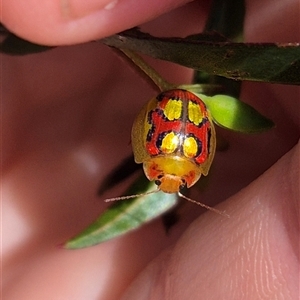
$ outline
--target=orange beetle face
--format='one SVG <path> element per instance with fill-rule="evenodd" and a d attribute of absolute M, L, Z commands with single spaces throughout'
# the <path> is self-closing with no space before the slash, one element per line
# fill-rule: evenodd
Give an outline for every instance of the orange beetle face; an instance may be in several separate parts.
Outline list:
<path fill-rule="evenodd" d="M 191 92 L 184 90 L 176 89 L 160 93 L 156 98 L 149 101 L 137 117 L 132 128 L 132 144 L 136 163 L 143 163 L 144 170 L 146 175 L 149 180 L 154 180 L 161 191 L 168 193 L 173 193 L 178 192 L 184 186 L 190 187 L 198 181 L 202 174 L 207 175 L 214 156 L 216 143 L 215 138 L 215 131 L 209 114 L 203 101 Z"/>
<path fill-rule="evenodd" d="M 160 156 L 153 157 L 145 161 L 143 165 L 145 174 L 150 181 L 154 181 L 158 185 L 160 190 L 167 193 L 175 193 L 185 186 L 189 187 L 199 180 L 201 173 L 198 167 L 194 163 L 187 159 L 183 157 L 174 155 L 166 156 Z"/>

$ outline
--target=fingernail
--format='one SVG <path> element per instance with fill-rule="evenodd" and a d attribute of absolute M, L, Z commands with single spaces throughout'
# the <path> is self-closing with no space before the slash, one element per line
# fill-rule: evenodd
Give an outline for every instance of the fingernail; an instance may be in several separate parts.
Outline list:
<path fill-rule="evenodd" d="M 65 16 L 70 18 L 78 18 L 86 16 L 102 9 L 109 10 L 113 9 L 117 4 L 119 0 L 61 0 L 61 7 Z"/>

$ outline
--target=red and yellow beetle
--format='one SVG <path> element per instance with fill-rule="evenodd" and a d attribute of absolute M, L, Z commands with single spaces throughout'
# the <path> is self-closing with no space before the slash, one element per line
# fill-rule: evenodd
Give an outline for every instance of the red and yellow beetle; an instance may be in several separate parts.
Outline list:
<path fill-rule="evenodd" d="M 216 145 L 215 129 L 208 111 L 203 101 L 194 94 L 186 90 L 178 89 L 174 89 L 161 93 L 146 104 L 138 115 L 133 125 L 132 132 L 132 143 L 135 161 L 137 163 L 143 163 L 144 172 L 149 180 L 155 182 L 160 190 L 166 193 L 177 193 L 185 186 L 190 187 L 196 183 L 202 174 L 207 175 L 215 153 Z"/>
<path fill-rule="evenodd" d="M 150 100 L 141 110 L 134 122 L 131 135 L 134 157 L 136 163 L 143 163 L 143 167 L 145 174 L 150 181 L 154 181 L 159 189 L 141 194 L 106 199 L 105 202 L 123 200 L 161 191 L 167 193 L 176 193 L 182 198 L 220 214 L 229 217 L 226 213 L 220 211 L 195 200 L 191 199 L 180 193 L 180 190 L 186 186 L 188 188 L 195 184 L 200 178 L 202 174 L 206 176 L 208 174 L 216 149 L 216 140 L 215 129 L 208 111 L 205 104 L 201 99 L 191 92 L 181 89 L 173 89 L 161 93 L 156 97 Z"/>

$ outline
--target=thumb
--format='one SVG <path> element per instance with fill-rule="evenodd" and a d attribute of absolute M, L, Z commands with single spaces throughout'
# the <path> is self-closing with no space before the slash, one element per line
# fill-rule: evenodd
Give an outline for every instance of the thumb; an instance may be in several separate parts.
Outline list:
<path fill-rule="evenodd" d="M 230 215 L 229 219 L 209 213 L 204 214 L 193 223 L 173 248 L 163 253 L 146 268 L 127 291 L 122 299 L 222 299 L 298 299 L 299 293 L 299 196 L 299 144 L 283 157 L 260 177 L 247 187 L 220 205 L 221 210 L 225 208 Z"/>

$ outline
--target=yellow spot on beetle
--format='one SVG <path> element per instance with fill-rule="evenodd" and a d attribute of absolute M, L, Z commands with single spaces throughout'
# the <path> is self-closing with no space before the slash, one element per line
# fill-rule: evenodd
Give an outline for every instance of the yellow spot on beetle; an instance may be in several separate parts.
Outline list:
<path fill-rule="evenodd" d="M 193 123 L 198 126 L 202 121 L 203 119 L 203 114 L 202 114 L 200 106 L 198 104 L 191 101 L 189 101 L 188 104 L 188 114 L 189 120 Z"/>
<path fill-rule="evenodd" d="M 189 137 L 185 139 L 183 145 L 183 151 L 185 156 L 191 158 L 196 156 L 198 150 L 198 146 L 196 141 L 195 138 L 191 137 Z"/>
<path fill-rule="evenodd" d="M 164 114 L 168 120 L 172 121 L 180 118 L 182 113 L 182 101 L 178 100 L 169 100 L 165 107 L 164 112 Z"/>
<path fill-rule="evenodd" d="M 179 144 L 179 138 L 174 132 L 170 132 L 163 138 L 161 148 L 162 151 L 168 154 L 169 153 L 173 153 L 177 148 Z"/>

